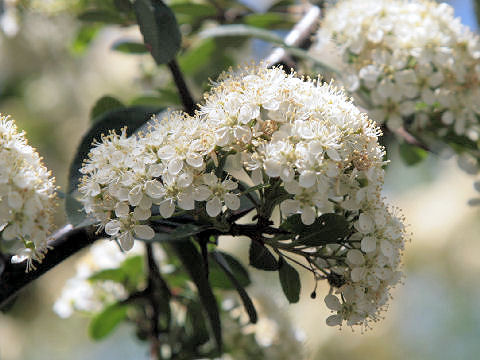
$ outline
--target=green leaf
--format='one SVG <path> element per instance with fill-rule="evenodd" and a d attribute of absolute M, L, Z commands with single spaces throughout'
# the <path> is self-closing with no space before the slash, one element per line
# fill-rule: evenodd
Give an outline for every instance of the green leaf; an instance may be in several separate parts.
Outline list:
<path fill-rule="evenodd" d="M 107 134 L 109 130 L 114 130 L 118 131 L 127 125 L 127 135 L 130 135 L 137 129 L 150 119 L 152 115 L 161 111 L 161 108 L 155 107 L 136 106 L 110 111 L 102 115 L 98 119 L 94 119 L 94 123 L 89 130 L 83 137 L 78 147 L 75 157 L 70 166 L 69 173 L 68 195 L 66 199 L 66 213 L 71 224 L 77 225 L 87 220 L 86 215 L 78 211 L 83 206 L 75 199 L 74 195 L 82 175 L 79 171 L 82 165 L 83 160 L 87 157 L 94 139 L 100 139 L 102 134 Z"/>
<path fill-rule="evenodd" d="M 107 307 L 101 312 L 95 315 L 92 319 L 89 325 L 89 334 L 92 339 L 96 340 L 100 340 L 108 336 L 115 328 L 119 323 L 126 319 L 128 306 L 116 303 Z"/>
<path fill-rule="evenodd" d="M 119 24 L 123 23 L 122 18 L 116 13 L 112 11 L 104 10 L 98 10 L 88 10 L 78 15 L 78 19 L 82 21 L 89 22 L 98 22 L 110 24 Z"/>
<path fill-rule="evenodd" d="M 209 4 L 205 4 L 193 3 L 186 2 L 184 3 L 174 3 L 169 6 L 171 10 L 176 13 L 198 17 L 205 17 L 214 16 L 218 13 L 215 7 Z"/>
<path fill-rule="evenodd" d="M 145 276 L 145 271 L 144 267 L 145 267 L 144 259 L 142 255 L 138 255 L 136 256 L 130 256 L 123 261 L 121 265 L 121 268 L 125 274 L 125 279 L 130 286 L 135 287 Z"/>
<path fill-rule="evenodd" d="M 199 303 L 195 301 L 189 301 L 187 305 L 187 309 L 185 321 L 185 329 L 189 337 L 189 342 L 193 347 L 197 347 L 207 342 L 209 338 L 209 334 L 208 329 L 206 325 L 205 318 L 202 312 L 202 309 Z"/>
<path fill-rule="evenodd" d="M 347 236 L 350 232 L 349 224 L 344 216 L 328 213 L 329 214 L 324 214 L 317 218 L 313 224 L 308 226 L 303 224 L 300 215 L 293 215 L 281 224 L 280 228 L 300 236 L 294 241 L 298 244 L 301 244 L 309 246 L 317 246 L 326 244 L 335 243 Z"/>
<path fill-rule="evenodd" d="M 279 258 L 279 277 L 282 288 L 285 295 L 289 302 L 290 303 L 295 303 L 299 301 L 301 286 L 300 277 L 297 271 L 282 258 Z"/>
<path fill-rule="evenodd" d="M 210 267 L 209 279 L 212 286 L 216 288 L 228 289 L 232 289 L 232 285 L 235 286 L 226 271 L 229 271 L 234 277 L 236 282 L 242 287 L 246 287 L 251 283 L 248 271 L 245 268 L 236 258 L 226 253 L 219 251 L 215 251 L 211 253 L 211 255 L 215 261 Z M 218 263 L 220 257 L 227 266 L 229 268 L 226 270 Z M 216 266 L 219 265 L 220 267 Z"/>
<path fill-rule="evenodd" d="M 136 256 L 131 256 L 127 258 L 122 262 L 118 268 L 105 269 L 97 272 L 90 276 L 88 280 L 95 281 L 104 281 L 108 280 L 113 281 L 124 284 L 127 283 L 131 285 L 131 286 L 138 285 L 139 281 L 144 277 L 144 261 L 143 256 L 140 255 Z"/>
<path fill-rule="evenodd" d="M 243 18 L 244 23 L 251 26 L 262 28 L 267 28 L 269 29 L 281 27 L 290 27 L 293 25 L 293 21 L 289 20 L 287 16 L 283 13 L 264 13 L 262 14 L 258 13 L 253 14 L 249 14 Z"/>
<path fill-rule="evenodd" d="M 99 271 L 95 273 L 89 277 L 89 280 L 94 281 L 107 281 L 107 280 L 116 282 L 121 283 L 123 283 L 126 277 L 125 271 L 121 268 L 117 268 L 115 269 L 106 269 Z"/>
<path fill-rule="evenodd" d="M 193 281 L 197 288 L 200 300 L 207 314 L 211 329 L 212 329 L 216 344 L 219 351 L 221 353 L 222 345 L 222 338 L 220 317 L 217 303 L 211 287 L 209 283 L 202 258 L 194 244 L 190 241 L 183 241 L 181 242 L 169 242 L 170 246 L 174 249 L 177 255 Z"/>
<path fill-rule="evenodd" d="M 270 271 L 274 271 L 278 270 L 278 265 L 277 261 L 271 252 L 262 244 L 256 241 L 252 240 L 249 251 L 249 257 L 250 265 L 256 268 L 263 270 Z"/>
<path fill-rule="evenodd" d="M 140 29 L 144 39 L 145 46 L 151 53 L 157 64 L 164 64 L 174 59 L 180 47 L 181 41 L 181 36 L 175 16 L 171 10 L 160 0 L 135 0 L 133 5 Z"/>
<path fill-rule="evenodd" d="M 189 75 L 193 73 L 208 62 L 217 49 L 215 41 L 212 39 L 205 39 L 201 44 L 194 48 L 190 50 L 185 54 L 179 58 L 179 65 L 183 72 L 187 75 Z"/>
<path fill-rule="evenodd" d="M 236 259 L 229 255 L 218 251 L 211 252 L 212 257 L 215 261 L 225 273 L 237 291 L 242 301 L 251 323 L 256 323 L 258 318 L 256 310 L 251 299 L 247 293 L 244 288 L 247 285 L 242 285 L 238 272 L 243 272 L 242 276 L 245 276 L 249 283 L 248 273 L 243 267 Z M 236 269 L 237 266 L 241 266 L 240 267 Z"/>
<path fill-rule="evenodd" d="M 119 100 L 112 96 L 106 95 L 97 100 L 90 113 L 90 118 L 93 122 L 94 119 L 98 120 L 102 114 L 112 110 L 123 108 L 125 107 L 123 103 Z"/>
<path fill-rule="evenodd" d="M 232 25 L 224 25 L 206 29 L 199 34 L 200 38 L 204 38 L 205 39 L 209 38 L 224 37 L 251 37 L 260 39 L 266 41 L 281 45 L 285 43 L 282 38 L 273 32 L 259 28 L 251 26 L 240 24 L 234 24 Z"/>
<path fill-rule="evenodd" d="M 92 41 L 99 32 L 100 26 L 96 25 L 89 24 L 81 27 L 78 31 L 75 38 L 72 43 L 70 47 L 71 52 L 76 55 L 84 53 L 87 48 Z"/>
<path fill-rule="evenodd" d="M 191 224 L 185 224 L 179 226 L 170 232 L 156 233 L 154 238 L 149 242 L 163 242 L 183 240 L 189 240 L 190 237 L 195 235 L 210 228 L 209 226 L 199 226 Z"/>
<path fill-rule="evenodd" d="M 132 4 L 130 0 L 114 0 L 114 4 L 117 9 L 122 12 L 129 12 L 133 10 Z"/>
<path fill-rule="evenodd" d="M 202 38 L 233 37 L 249 37 L 256 38 L 279 45 L 292 55 L 313 62 L 315 66 L 323 70 L 339 75 L 341 75 L 340 71 L 330 65 L 323 62 L 319 59 L 311 55 L 309 52 L 297 47 L 291 46 L 285 43 L 283 39 L 274 32 L 251 26 L 240 24 L 234 24 L 232 25 L 223 25 L 207 29 L 203 31 L 198 35 Z"/>
<path fill-rule="evenodd" d="M 144 44 L 138 42 L 126 40 L 118 40 L 112 45 L 111 49 L 114 50 L 125 53 L 130 54 L 144 54 L 148 52 L 148 51 Z"/>
<path fill-rule="evenodd" d="M 399 144 L 399 153 L 402 159 L 407 165 L 412 166 L 417 164 L 423 161 L 428 155 L 427 151 L 418 147 L 405 143 Z"/>

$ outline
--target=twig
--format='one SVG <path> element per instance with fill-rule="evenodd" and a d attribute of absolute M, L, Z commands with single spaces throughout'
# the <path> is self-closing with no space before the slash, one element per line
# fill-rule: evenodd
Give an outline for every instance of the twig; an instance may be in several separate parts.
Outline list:
<path fill-rule="evenodd" d="M 147 293 L 151 311 L 150 322 L 150 356 L 152 360 L 157 360 L 161 359 L 160 352 L 160 345 L 159 334 L 160 336 L 159 322 L 160 310 L 155 295 L 157 287 L 161 278 L 160 273 L 153 254 L 152 244 L 146 243 L 146 253 L 148 269 L 148 282 Z"/>
<path fill-rule="evenodd" d="M 41 264 L 35 264 L 36 270 L 26 273 L 26 262 L 11 264 L 11 256 L 6 258 L 4 271 L 0 274 L 0 308 L 7 304 L 22 288 L 42 275 L 70 256 L 81 250 L 104 236 L 104 233 L 96 233 L 96 227 L 92 226 L 77 228 L 73 228 L 72 225 L 67 225 L 62 228 L 52 235 L 51 239 L 48 243 L 50 249 Z"/>
<path fill-rule="evenodd" d="M 310 46 L 311 37 L 318 27 L 318 21 L 321 15 L 321 11 L 319 7 L 311 5 L 307 12 L 288 34 L 285 39 L 285 44 L 305 49 Z M 270 55 L 263 61 L 267 67 L 271 67 L 279 65 L 283 65 L 288 68 L 286 69 L 295 68 L 295 63 L 285 49 L 279 47 L 274 49 Z"/>
<path fill-rule="evenodd" d="M 174 59 L 167 64 L 170 70 L 177 88 L 185 111 L 190 115 L 194 115 L 196 109 L 196 105 L 186 83 L 182 73 L 176 60 Z"/>
<path fill-rule="evenodd" d="M 395 134 L 404 139 L 406 143 L 416 146 L 425 150 L 429 152 L 433 152 L 432 151 L 428 145 L 424 144 L 402 127 L 394 131 Z"/>

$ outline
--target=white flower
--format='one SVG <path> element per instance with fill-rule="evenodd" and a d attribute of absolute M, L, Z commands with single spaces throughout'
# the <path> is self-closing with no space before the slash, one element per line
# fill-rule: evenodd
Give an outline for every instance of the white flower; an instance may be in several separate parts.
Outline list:
<path fill-rule="evenodd" d="M 199 186 L 196 195 L 197 200 L 207 201 L 206 206 L 207 214 L 212 217 L 218 216 L 222 210 L 223 203 L 228 208 L 232 210 L 237 210 L 240 206 L 240 200 L 237 194 L 230 192 L 236 189 L 238 185 L 230 179 L 227 179 L 221 182 L 214 173 L 207 173 L 203 175 L 202 180 L 203 184 Z"/>
<path fill-rule="evenodd" d="M 52 225 L 51 217 L 56 205 L 56 189 L 54 179 L 42 163 L 40 156 L 27 142 L 24 132 L 19 132 L 13 120 L 0 114 L 0 239 L 4 239 L 1 244 L 5 251 L 11 251 L 16 252 L 16 256 L 12 259 L 15 263 L 27 260 L 27 271 L 35 268 L 33 261 L 41 262 L 48 248 L 47 241 Z"/>
<path fill-rule="evenodd" d="M 454 16 L 453 9 L 448 5 L 425 0 L 404 1 L 400 0 L 342 0 L 328 10 L 318 35 L 318 43 L 314 50 L 320 55 L 327 39 L 331 39 L 337 44 L 342 60 L 342 71 L 350 77 L 346 82 L 351 84 L 351 76 L 357 80 L 351 91 L 356 91 L 355 95 L 359 103 L 368 108 L 372 118 L 394 130 L 404 125 L 419 131 L 430 131 L 440 138 L 448 133 L 464 136 L 475 142 L 479 137 L 479 109 L 477 105 L 480 92 L 478 66 L 480 43 L 480 37 L 473 33 Z"/>

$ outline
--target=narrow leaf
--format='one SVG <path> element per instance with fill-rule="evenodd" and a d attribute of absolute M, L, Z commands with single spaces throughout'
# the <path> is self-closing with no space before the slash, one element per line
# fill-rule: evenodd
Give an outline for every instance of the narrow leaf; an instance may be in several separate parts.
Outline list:
<path fill-rule="evenodd" d="M 266 28 L 270 29 L 282 27 L 284 28 L 288 27 L 292 27 L 293 23 L 284 13 L 274 13 L 266 13 L 262 14 L 258 13 L 250 14 L 244 17 L 243 20 L 247 25 L 253 26 L 261 28 Z"/>
<path fill-rule="evenodd" d="M 127 314 L 127 306 L 116 303 L 107 307 L 101 312 L 95 315 L 92 319 L 89 325 L 89 334 L 93 340 L 100 340 L 106 337 L 114 330 L 116 326 L 126 318 Z"/>
<path fill-rule="evenodd" d="M 190 237 L 208 229 L 210 226 L 199 226 L 191 224 L 185 224 L 179 226 L 174 230 L 170 232 L 156 233 L 154 238 L 149 241 L 154 242 L 165 242 L 183 240 L 189 240 Z"/>
<path fill-rule="evenodd" d="M 306 60 L 312 61 L 317 67 L 326 71 L 341 75 L 339 70 L 323 62 L 310 54 L 309 52 L 297 47 L 291 46 L 285 43 L 283 39 L 274 32 L 252 26 L 240 24 L 235 24 L 231 25 L 224 25 L 204 30 L 198 35 L 202 38 L 231 37 L 248 37 L 255 38 L 276 44 L 284 48 L 288 52 L 293 55 Z"/>
<path fill-rule="evenodd" d="M 122 284 L 126 277 L 126 275 L 123 269 L 119 268 L 115 269 L 106 269 L 99 271 L 95 273 L 89 277 L 89 280 L 94 281 L 104 281 L 108 280 L 120 283 Z"/>
<path fill-rule="evenodd" d="M 272 271 L 278 270 L 278 265 L 277 261 L 271 252 L 262 244 L 256 241 L 252 240 L 249 251 L 249 257 L 250 265 L 261 270 Z"/>
<path fill-rule="evenodd" d="M 169 242 L 170 245 L 175 251 L 197 288 L 200 300 L 207 314 L 208 318 L 215 340 L 219 352 L 221 352 L 222 346 L 222 340 L 221 325 L 218 306 L 210 284 L 209 284 L 202 258 L 197 249 L 191 241 L 184 241 L 180 242 Z"/>
<path fill-rule="evenodd" d="M 114 50 L 125 53 L 130 54 L 144 54 L 148 52 L 148 51 L 144 44 L 138 42 L 126 40 L 118 40 L 111 46 L 112 50 Z"/>
<path fill-rule="evenodd" d="M 133 5 L 140 29 L 144 39 L 145 46 L 151 53 L 157 64 L 164 64 L 174 59 L 180 47 L 181 41 L 181 36 L 175 16 L 171 10 L 160 0 L 135 0 Z"/>
<path fill-rule="evenodd" d="M 279 277 L 282 288 L 285 295 L 290 303 L 295 303 L 299 301 L 299 297 L 301 288 L 301 284 L 299 275 L 297 271 L 282 258 L 279 258 Z"/>
<path fill-rule="evenodd" d="M 252 37 L 256 38 L 281 45 L 285 43 L 282 38 L 273 32 L 259 28 L 251 26 L 239 24 L 234 24 L 232 25 L 224 25 L 206 29 L 199 34 L 200 38 L 231 37 Z"/>
<path fill-rule="evenodd" d="M 235 281 L 242 287 L 248 286 L 251 282 L 248 271 L 245 268 L 236 258 L 232 256 L 227 253 L 220 251 L 216 251 L 211 255 L 215 261 L 210 268 L 209 280 L 213 287 L 223 288 L 228 289 L 232 288 L 228 273 L 227 275 L 224 268 L 217 267 L 218 260 L 213 254 L 215 254 L 222 258 L 222 259 L 228 266 L 228 271 L 232 273 L 235 278 Z M 214 271 L 218 269 L 220 271 Z"/>
<path fill-rule="evenodd" d="M 258 318 L 256 310 L 251 299 L 238 279 L 234 271 L 230 265 L 234 259 L 236 263 L 238 263 L 234 258 L 227 254 L 216 251 L 212 252 L 212 256 L 215 261 L 225 273 L 228 277 L 236 289 L 241 299 L 249 317 L 251 323 L 256 323 Z"/>

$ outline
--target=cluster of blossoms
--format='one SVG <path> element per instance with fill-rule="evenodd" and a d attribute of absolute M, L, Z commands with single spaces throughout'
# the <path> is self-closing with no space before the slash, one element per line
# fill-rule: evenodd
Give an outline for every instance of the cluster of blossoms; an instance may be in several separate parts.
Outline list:
<path fill-rule="evenodd" d="M 331 317 L 328 324 L 341 324 L 344 319 L 349 325 L 365 323 L 375 319 L 388 298 L 389 290 L 399 279 L 398 268 L 405 235 L 401 221 L 388 210 L 380 195 L 383 184 L 384 149 L 378 144 L 379 129 L 347 99 L 344 93 L 333 86 L 287 74 L 280 68 L 269 69 L 254 67 L 224 74 L 205 97 L 205 102 L 194 117 L 174 113 L 152 126 L 149 132 L 130 138 L 112 133 L 94 148 L 81 171 L 85 174 L 80 188 L 86 212 L 95 216 L 105 228 L 106 233 L 117 238 L 126 250 L 132 245 L 134 237 L 145 239 L 152 238 L 155 234 L 148 222 L 156 205 L 162 218 L 169 218 L 178 209 L 212 217 L 240 207 L 237 179 L 241 178 L 252 184 L 283 189 L 283 202 L 273 198 L 265 201 L 278 201 L 282 219 L 298 214 L 305 226 L 312 225 L 322 214 L 335 213 L 346 218 L 349 235 L 328 246 L 319 246 L 317 263 L 325 270 L 343 279 L 333 284 L 344 302 L 334 322 Z M 228 155 L 228 165 L 219 169 Z"/>
<path fill-rule="evenodd" d="M 398 269 L 400 264 L 400 258 L 404 245 L 405 229 L 401 218 L 396 216 L 381 203 L 362 203 L 366 206 L 360 214 L 354 224 L 354 230 L 349 239 L 349 247 L 337 244 L 328 246 L 321 250 L 326 256 L 320 260 L 320 266 L 332 269 L 330 280 L 334 283 L 339 280 L 342 284 L 337 291 L 326 296 L 325 301 L 327 307 L 337 313 L 327 318 L 327 324 L 331 326 L 341 325 L 345 319 L 349 326 L 362 323 L 368 325 L 368 321 L 378 321 L 380 313 L 385 307 L 389 298 L 389 289 L 400 281 L 402 274 Z M 329 259 L 330 254 L 335 254 L 337 259 Z"/>
<path fill-rule="evenodd" d="M 354 92 L 359 102 L 369 109 L 369 114 L 376 122 L 385 123 L 393 130 L 405 125 L 412 130 L 431 130 L 438 136 L 454 134 L 477 142 L 480 130 L 479 122 L 480 110 L 478 103 L 480 96 L 480 38 L 463 25 L 458 18 L 454 18 L 453 9 L 448 5 L 426 0 L 403 1 L 399 0 L 345 0 L 328 10 L 319 33 L 319 47 L 323 48 L 326 39 L 333 39 L 340 49 L 345 82 L 350 91 Z"/>
<path fill-rule="evenodd" d="M 0 116 L 0 235 L 2 240 L 0 249 L 9 252 L 13 251 L 17 255 L 11 260 L 18 262 L 27 260 L 27 271 L 34 267 L 33 261 L 41 261 L 48 248 L 47 238 L 51 229 L 51 215 L 56 205 L 55 196 L 56 189 L 54 179 L 44 165 L 38 153 L 27 143 L 24 132 L 19 132 L 13 120 L 8 117 Z"/>
<path fill-rule="evenodd" d="M 112 133 L 102 139 L 103 141 L 93 148 L 81 171 L 84 175 L 79 189 L 83 196 L 82 200 L 86 213 L 94 216 L 109 235 L 117 239 L 124 250 L 128 250 L 133 246 L 134 238 L 148 240 L 154 238 L 154 230 L 147 222 L 152 216 L 152 205 L 162 218 L 169 218 L 174 214 L 177 207 L 183 210 L 195 210 L 195 201 L 205 203 L 205 210 L 209 217 L 215 217 L 222 212 L 223 205 L 232 210 L 239 209 L 240 201 L 236 191 L 237 183 L 227 178 L 222 180 L 217 177 L 214 172 L 206 171 L 206 159 L 214 153 L 215 138 L 205 122 L 197 118 L 188 117 L 178 113 L 173 113 L 153 126 L 147 134 L 136 137 L 127 138 L 125 130 L 119 135 Z"/>
<path fill-rule="evenodd" d="M 53 309 L 57 315 L 63 318 L 68 318 L 75 312 L 91 314 L 101 311 L 105 306 L 117 301 L 125 299 L 128 295 L 127 289 L 120 283 L 110 280 L 90 280 L 91 276 L 103 270 L 117 269 L 123 261 L 130 257 L 143 254 L 143 246 L 139 243 L 134 246 L 129 253 L 120 252 L 116 243 L 114 242 L 102 240 L 97 242 L 90 248 L 89 252 L 80 259 L 76 266 L 76 272 L 75 276 L 69 279 L 62 290 L 61 294 L 54 304 Z"/>

